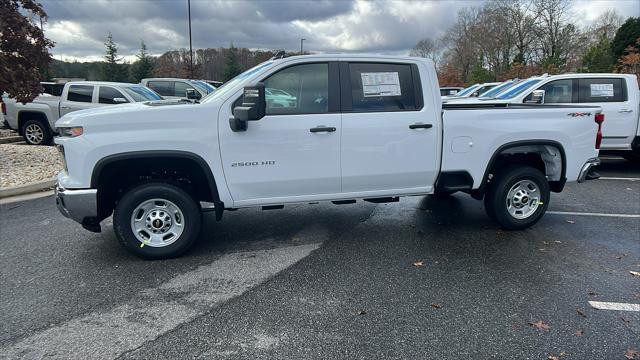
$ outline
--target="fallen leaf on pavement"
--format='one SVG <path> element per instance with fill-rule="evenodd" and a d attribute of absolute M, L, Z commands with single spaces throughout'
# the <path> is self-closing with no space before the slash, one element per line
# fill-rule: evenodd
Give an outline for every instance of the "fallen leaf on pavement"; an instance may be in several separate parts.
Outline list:
<path fill-rule="evenodd" d="M 576 331 L 575 335 L 578 336 L 582 336 L 584 335 L 584 331 L 583 330 L 580 330 Z"/>
<path fill-rule="evenodd" d="M 415 267 L 424 267 L 425 265 L 424 261 L 420 260 L 413 262 L 412 266 L 413 265 Z"/>
<path fill-rule="evenodd" d="M 357 315 L 363 315 L 367 314 L 366 310 L 359 310 L 357 313 Z"/>
<path fill-rule="evenodd" d="M 440 309 L 442 306 L 440 304 L 432 303 L 431 306 L 432 307 L 436 309 Z"/>
<path fill-rule="evenodd" d="M 629 271 L 631 275 L 640 277 L 640 272 L 633 271 Z"/>
<path fill-rule="evenodd" d="M 566 220 L 567 223 L 571 224 L 575 224 L 575 221 L 571 220 Z"/>
<path fill-rule="evenodd" d="M 550 326 L 542 321 L 540 320 L 534 323 L 532 322 L 527 323 L 531 326 L 542 330 L 548 331 L 550 330 Z"/>
<path fill-rule="evenodd" d="M 589 291 L 588 294 L 588 295 L 593 296 L 598 295 L 598 293 L 593 291 Z"/>
<path fill-rule="evenodd" d="M 576 312 L 578 315 L 586 318 L 586 314 L 580 309 L 576 309 Z"/>
<path fill-rule="evenodd" d="M 629 360 L 640 359 L 640 352 L 637 350 L 629 348 L 625 353 L 625 358 Z"/>
<path fill-rule="evenodd" d="M 623 317 L 620 317 L 620 318 L 624 323 L 629 324 L 631 323 L 631 321 Z"/>

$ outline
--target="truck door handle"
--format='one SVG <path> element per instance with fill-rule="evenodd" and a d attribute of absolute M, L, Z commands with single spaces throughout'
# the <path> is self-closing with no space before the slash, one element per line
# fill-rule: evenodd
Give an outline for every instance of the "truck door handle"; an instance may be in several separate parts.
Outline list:
<path fill-rule="evenodd" d="M 335 132 L 337 128 L 333 127 L 319 126 L 318 127 L 312 128 L 311 127 L 310 132 L 314 133 L 323 132 Z"/>
<path fill-rule="evenodd" d="M 422 128 L 427 129 L 432 128 L 433 125 L 432 124 L 428 124 L 417 123 L 409 125 L 410 130 L 411 129 L 418 129 Z"/>
<path fill-rule="evenodd" d="M 617 112 L 621 113 L 630 113 L 634 110 L 628 109 L 622 109 Z"/>
<path fill-rule="evenodd" d="M 70 106 L 61 106 L 61 109 L 70 109 Z"/>

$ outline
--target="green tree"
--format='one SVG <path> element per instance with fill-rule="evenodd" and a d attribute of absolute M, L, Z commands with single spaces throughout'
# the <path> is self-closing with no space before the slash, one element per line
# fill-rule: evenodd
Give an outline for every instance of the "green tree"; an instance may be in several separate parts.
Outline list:
<path fill-rule="evenodd" d="M 142 40 L 139 54 L 137 56 L 137 60 L 132 64 L 130 74 L 131 80 L 138 84 L 142 79 L 151 77 L 154 65 L 152 59 L 148 54 L 146 44 Z"/>
<path fill-rule="evenodd" d="M 53 47 L 54 43 L 45 37 L 41 29 L 30 20 L 39 18 L 46 21 L 47 15 L 40 4 L 32 0 L 0 0 L 0 94 L 7 92 L 9 96 L 21 102 L 28 102 L 34 99 L 41 91 L 41 83 L 42 74 L 46 74 L 51 58 L 48 49 Z"/>
<path fill-rule="evenodd" d="M 633 46 L 638 38 L 640 38 L 640 17 L 630 17 L 623 23 L 617 31 L 611 43 L 611 50 L 613 55 L 615 59 L 618 59 L 625 55 L 625 49 L 629 46 Z"/>
<path fill-rule="evenodd" d="M 583 58 L 583 63 L 584 71 L 593 73 L 602 72 L 611 72 L 615 64 L 615 60 L 612 54 L 610 41 L 605 35 L 601 35 L 600 40 L 589 48 L 586 52 Z"/>
<path fill-rule="evenodd" d="M 114 42 L 113 37 L 110 31 L 105 42 L 106 50 L 105 61 L 103 65 L 102 72 L 102 80 L 107 81 L 121 81 L 125 80 L 126 76 L 123 72 L 123 66 L 117 62 L 122 61 L 122 58 L 119 58 L 117 53 L 118 49 L 117 44 Z"/>
<path fill-rule="evenodd" d="M 227 51 L 225 62 L 224 75 L 223 81 L 227 81 L 233 78 L 241 72 L 241 70 L 238 64 L 237 55 L 237 50 L 232 43 L 230 47 Z"/>

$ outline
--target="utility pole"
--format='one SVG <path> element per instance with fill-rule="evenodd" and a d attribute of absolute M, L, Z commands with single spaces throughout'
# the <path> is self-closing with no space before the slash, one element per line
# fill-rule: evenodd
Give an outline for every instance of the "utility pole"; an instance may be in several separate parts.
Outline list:
<path fill-rule="evenodd" d="M 193 57 L 192 40 L 191 21 L 190 0 L 186 0 L 188 1 L 188 13 L 189 33 L 190 53 L 190 76 L 192 80 L 194 78 L 193 69 Z"/>
<path fill-rule="evenodd" d="M 300 41 L 300 55 L 304 54 L 303 53 L 303 43 L 306 39 L 305 38 L 301 38 Z"/>

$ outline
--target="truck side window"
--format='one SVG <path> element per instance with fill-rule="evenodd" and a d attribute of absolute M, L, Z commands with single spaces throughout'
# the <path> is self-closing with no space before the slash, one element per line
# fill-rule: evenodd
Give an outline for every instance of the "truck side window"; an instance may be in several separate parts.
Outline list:
<path fill-rule="evenodd" d="M 152 81 L 147 83 L 147 86 L 162 96 L 174 96 L 173 83 L 170 81 Z"/>
<path fill-rule="evenodd" d="M 101 86 L 99 88 L 99 103 L 108 104 L 117 104 L 114 100 L 114 98 L 121 98 L 126 99 L 126 97 L 119 91 L 111 87 Z"/>
<path fill-rule="evenodd" d="M 627 101 L 626 89 L 624 87 L 623 79 L 619 78 L 584 78 L 579 80 L 579 103 L 586 103 L 617 102 L 622 102 Z"/>
<path fill-rule="evenodd" d="M 195 89 L 195 86 L 187 83 L 185 82 L 181 82 L 177 81 L 174 85 L 174 94 L 173 96 L 186 98 L 187 96 L 186 90 L 189 89 Z M 199 94 L 196 90 L 196 94 L 198 94 L 199 96 Z"/>
<path fill-rule="evenodd" d="M 307 114 L 328 113 L 328 80 L 329 76 L 327 63 L 312 63 L 292 66 L 279 71 L 264 80 L 265 87 L 266 107 L 266 114 L 271 115 L 294 114 Z"/>
<path fill-rule="evenodd" d="M 416 104 L 416 97 L 412 75 L 411 66 L 407 64 L 373 63 L 349 63 L 351 87 L 352 105 L 352 112 L 380 112 L 414 110 L 418 108 Z"/>
<path fill-rule="evenodd" d="M 545 96 L 544 103 L 572 103 L 573 90 L 573 79 L 564 79 L 552 81 L 538 88 L 540 90 L 545 90 Z M 529 97 L 533 95 L 529 95 Z"/>
<path fill-rule="evenodd" d="M 68 92 L 67 99 L 69 101 L 81 102 L 85 102 L 92 103 L 93 86 L 85 85 L 71 85 Z"/>

